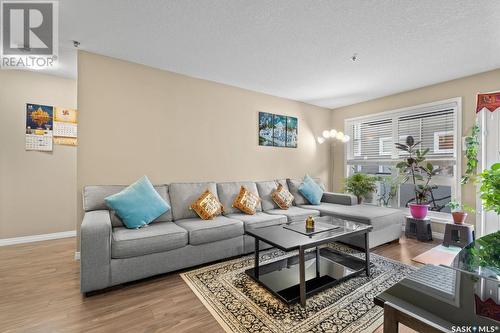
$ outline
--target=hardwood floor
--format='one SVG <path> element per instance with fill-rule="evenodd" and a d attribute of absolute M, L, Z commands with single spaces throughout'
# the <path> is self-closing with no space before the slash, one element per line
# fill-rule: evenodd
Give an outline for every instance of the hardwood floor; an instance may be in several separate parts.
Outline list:
<path fill-rule="evenodd" d="M 207 333 L 224 331 L 176 272 L 120 286 L 106 292 L 89 297 L 83 297 L 79 291 L 79 263 L 74 260 L 75 238 L 69 238 L 35 243 L 0 247 L 0 332 L 162 332 L 200 332 Z M 411 258 L 437 245 L 438 242 L 424 243 L 402 238 L 399 243 L 388 244 L 375 249 L 375 253 L 409 264 L 416 265 Z M 376 332 L 382 332 L 381 326 Z M 413 332 L 408 329 L 401 332 Z"/>

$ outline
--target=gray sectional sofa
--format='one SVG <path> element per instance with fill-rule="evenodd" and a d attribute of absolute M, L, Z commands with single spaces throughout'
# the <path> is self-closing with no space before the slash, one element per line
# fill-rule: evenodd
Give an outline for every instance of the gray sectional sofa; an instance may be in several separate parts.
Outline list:
<path fill-rule="evenodd" d="M 400 210 L 355 204 L 355 198 L 349 195 L 325 192 L 320 205 L 310 205 L 298 191 L 301 181 L 288 179 L 258 182 L 192 183 L 176 183 L 154 186 L 160 196 L 168 202 L 172 208 L 146 227 L 137 230 L 125 228 L 119 218 L 106 206 L 104 198 L 120 191 L 126 187 L 116 185 L 86 186 L 83 190 L 83 206 L 85 213 L 81 227 L 81 292 L 86 293 L 135 280 L 252 252 L 254 248 L 254 239 L 244 234 L 246 230 L 304 220 L 308 216 L 330 215 L 374 225 L 370 238 L 370 247 L 397 239 L 401 233 L 402 223 L 404 216 Z M 225 209 L 224 214 L 209 221 L 201 220 L 189 207 L 206 188 L 218 197 Z M 231 206 L 242 185 L 252 192 L 257 193 L 262 200 L 255 215 L 246 215 Z M 287 210 L 281 210 L 271 198 L 271 193 L 276 187 L 278 181 L 294 195 L 294 205 Z M 353 238 L 344 241 L 355 246 L 363 246 L 361 239 Z M 266 243 L 261 245 L 263 249 L 270 247 Z"/>

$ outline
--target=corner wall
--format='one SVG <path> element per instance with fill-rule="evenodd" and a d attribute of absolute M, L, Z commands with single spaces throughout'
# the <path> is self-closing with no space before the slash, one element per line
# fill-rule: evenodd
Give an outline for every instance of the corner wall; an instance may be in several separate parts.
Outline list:
<path fill-rule="evenodd" d="M 500 90 L 500 69 L 487 72 L 434 85 L 353 105 L 340 108 L 333 110 L 331 127 L 336 129 L 343 130 L 344 126 L 344 119 L 372 114 L 396 109 L 413 106 L 456 97 L 462 97 L 462 136 L 468 135 L 471 128 L 475 120 L 476 97 L 477 93 L 495 91 Z M 333 155 L 333 190 L 338 192 L 341 188 L 345 170 L 344 149 L 344 145 L 335 145 Z M 473 207 L 476 207 L 476 189 L 474 185 L 470 183 L 462 187 L 462 201 Z M 466 160 L 462 159 L 462 171 L 466 169 Z M 472 222 L 475 216 L 470 216 L 469 218 Z"/>
<path fill-rule="evenodd" d="M 155 183 L 202 181 L 265 180 L 289 177 L 301 177 L 306 173 L 322 178 L 326 184 L 330 184 L 330 153 L 327 145 L 317 145 L 315 138 L 331 123 L 331 111 L 302 103 L 182 75 L 137 64 L 85 52 L 79 52 L 78 69 L 79 137 L 77 178 L 78 206 L 77 227 L 82 221 L 81 189 L 85 184 L 129 184 L 145 174 Z M 298 149 L 263 147 L 258 145 L 258 111 L 268 112 L 299 117 L 299 128 Z"/>
<path fill-rule="evenodd" d="M 33 72 L 10 70 L 0 70 L 0 239 L 11 238 L 75 230 L 76 208 L 76 147 L 54 145 L 53 152 L 25 151 L 26 103 L 32 103 L 72 108 L 76 108 L 76 81 Z"/>

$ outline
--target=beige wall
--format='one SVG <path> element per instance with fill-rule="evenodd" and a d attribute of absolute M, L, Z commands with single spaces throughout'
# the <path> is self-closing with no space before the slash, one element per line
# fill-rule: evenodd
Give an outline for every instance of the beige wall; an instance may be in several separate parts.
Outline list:
<path fill-rule="evenodd" d="M 462 135 L 467 135 L 475 120 L 475 112 L 476 96 L 478 92 L 486 92 L 500 89 L 500 69 L 492 71 L 446 82 L 386 97 L 333 110 L 332 119 L 332 128 L 344 129 L 344 119 L 406 107 L 457 97 L 462 97 Z M 341 145 L 337 145 L 334 150 L 333 157 L 333 190 L 340 190 L 342 187 L 342 180 L 344 176 L 345 163 L 344 162 L 344 147 Z M 474 207 L 475 205 L 475 190 L 472 183 L 462 187 L 462 201 Z M 465 170 L 465 161 L 462 162 L 462 170 Z"/>
<path fill-rule="evenodd" d="M 79 106 L 78 191 L 86 184 L 129 184 L 143 175 L 148 175 L 153 183 L 167 183 L 177 181 L 193 181 L 264 180 L 282 177 L 301 177 L 306 173 L 321 177 L 327 184 L 330 179 L 329 148 L 325 145 L 317 145 L 315 139 L 330 123 L 331 111 L 302 103 L 185 76 L 132 63 L 80 51 L 79 56 L 78 98 Z M 258 114 L 259 110 L 299 117 L 298 149 L 265 147 L 258 146 Z M 78 224 L 82 217 L 80 198 Z"/>
<path fill-rule="evenodd" d="M 54 152 L 25 151 L 25 131 L 26 103 L 34 103 L 72 108 L 76 108 L 76 81 L 31 72 L 3 70 L 0 75 L 0 239 L 75 230 L 76 208 L 76 147 L 54 145 Z"/>

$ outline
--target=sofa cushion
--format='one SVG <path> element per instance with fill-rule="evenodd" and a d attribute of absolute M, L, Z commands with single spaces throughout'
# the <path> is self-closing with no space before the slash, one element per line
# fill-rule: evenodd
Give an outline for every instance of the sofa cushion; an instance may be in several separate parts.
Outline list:
<path fill-rule="evenodd" d="M 260 205 L 261 200 L 258 195 L 249 191 L 243 186 L 241 186 L 240 191 L 238 195 L 234 201 L 232 205 L 233 207 L 238 209 L 242 212 L 251 215 L 255 214 L 257 211 L 256 209 L 258 205 Z"/>
<path fill-rule="evenodd" d="M 319 205 L 321 201 L 324 191 L 310 176 L 306 175 L 304 178 L 303 182 L 299 187 L 299 191 L 307 200 L 310 204 L 315 205 Z"/>
<path fill-rule="evenodd" d="M 233 219 L 241 220 L 244 224 L 244 229 L 247 230 L 260 228 L 270 226 L 282 224 L 287 223 L 287 217 L 284 215 L 276 215 L 268 214 L 261 212 L 257 212 L 256 214 L 250 215 L 242 213 L 232 214 L 226 216 Z"/>
<path fill-rule="evenodd" d="M 278 184 L 282 184 L 284 188 L 288 190 L 288 186 L 285 180 L 275 180 L 271 181 L 264 181 L 256 183 L 258 194 L 261 199 L 262 210 L 265 211 L 273 209 L 279 209 L 279 206 L 273 201 L 272 196 L 273 191 L 277 189 Z"/>
<path fill-rule="evenodd" d="M 290 194 L 291 192 L 294 197 L 294 205 L 305 205 L 309 204 L 309 203 L 305 197 L 301 194 L 299 190 L 299 186 L 302 184 L 303 180 L 297 179 L 287 179 L 287 183 L 289 188 Z M 314 181 L 320 186 L 323 191 L 326 189 L 324 185 L 321 180 L 322 179 L 317 178 L 313 178 Z"/>
<path fill-rule="evenodd" d="M 128 258 L 166 251 L 186 246 L 188 242 L 188 232 L 184 229 L 171 222 L 157 222 L 140 229 L 128 229 L 124 227 L 117 227 L 113 228 L 111 246 L 112 258 Z"/>
<path fill-rule="evenodd" d="M 353 205 L 351 206 L 327 203 L 322 203 L 318 206 L 314 205 L 303 205 L 299 207 L 310 209 L 311 208 L 319 210 L 322 215 L 328 215 L 338 217 L 344 219 L 372 225 L 374 231 L 389 225 L 396 224 L 402 224 L 405 215 L 404 212 L 396 209 L 389 208 L 371 205 Z"/>
<path fill-rule="evenodd" d="M 136 229 L 144 226 L 150 223 L 170 209 L 170 207 L 157 192 L 153 187 L 147 176 L 143 176 L 137 181 L 118 193 L 109 196 L 105 198 L 105 202 L 110 208 L 114 210 L 121 219 L 127 228 Z"/>
<path fill-rule="evenodd" d="M 221 240 L 233 238 L 244 234 L 243 222 L 235 219 L 231 219 L 224 216 L 218 216 L 211 220 L 204 220 L 196 218 L 177 220 L 174 223 L 188 231 L 189 239 L 189 244 L 196 245 L 213 242 Z"/>
<path fill-rule="evenodd" d="M 234 201 L 238 195 L 240 191 L 241 186 L 243 186 L 250 192 L 256 195 L 259 195 L 255 182 L 224 182 L 222 183 L 217 183 L 217 190 L 219 199 L 223 206 L 225 215 L 232 214 L 240 213 L 239 209 L 232 207 Z M 262 211 L 262 207 L 260 201 L 256 207 L 256 211 Z"/>
<path fill-rule="evenodd" d="M 274 215 L 283 215 L 287 216 L 288 220 L 288 222 L 305 221 L 308 216 L 319 216 L 320 214 L 319 210 L 313 209 L 307 209 L 299 207 L 293 206 L 286 210 L 276 209 L 266 211 L 266 213 Z M 312 206 L 315 207 L 319 207 L 317 206 Z"/>
<path fill-rule="evenodd" d="M 198 217 L 195 211 L 190 209 L 190 205 L 204 192 L 208 189 L 218 199 L 216 184 L 212 182 L 203 182 L 199 183 L 173 183 L 169 185 L 169 192 L 172 211 L 173 219 L 176 220 L 191 218 L 198 218 Z"/>
<path fill-rule="evenodd" d="M 287 209 L 294 204 L 293 203 L 294 198 L 292 194 L 281 184 L 278 184 L 278 186 L 276 190 L 274 190 L 271 196 L 273 200 L 278 206 L 279 208 L 283 209 Z"/>
<path fill-rule="evenodd" d="M 190 208 L 196 212 L 198 216 L 204 220 L 210 220 L 217 216 L 222 214 L 223 209 L 222 205 L 213 193 L 208 190 L 206 190 L 195 202 L 191 204 Z"/>
<path fill-rule="evenodd" d="M 122 185 L 90 185 L 83 188 L 83 207 L 86 212 L 97 210 L 110 210 L 106 204 L 104 199 L 109 196 L 118 193 L 128 186 Z M 154 185 L 155 189 L 158 193 L 166 202 L 170 207 L 171 205 L 168 189 L 168 185 Z M 154 220 L 154 222 L 171 221 L 173 220 L 172 211 L 171 209 L 166 212 Z M 122 227 L 123 223 L 119 217 L 118 217 L 112 209 L 110 214 L 112 225 L 116 227 Z"/>

